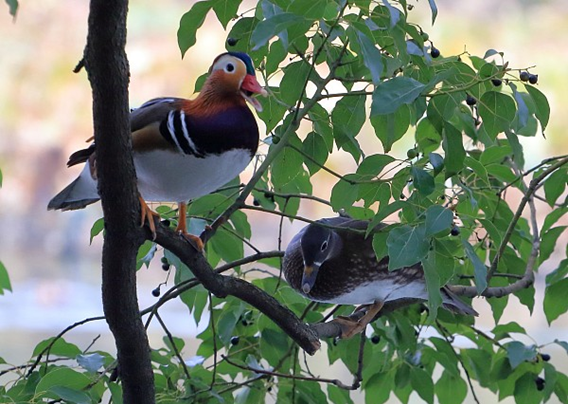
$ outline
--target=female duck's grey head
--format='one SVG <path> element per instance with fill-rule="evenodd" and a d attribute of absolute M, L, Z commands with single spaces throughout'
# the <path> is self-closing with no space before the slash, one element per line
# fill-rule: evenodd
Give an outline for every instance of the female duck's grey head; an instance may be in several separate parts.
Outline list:
<path fill-rule="evenodd" d="M 314 285 L 317 277 L 318 272 L 323 263 L 337 255 L 340 251 L 342 243 L 338 234 L 331 229 L 317 225 L 311 224 L 306 229 L 301 239 L 301 247 L 303 258 L 304 268 L 301 285 L 302 290 L 306 295 L 310 292 Z"/>

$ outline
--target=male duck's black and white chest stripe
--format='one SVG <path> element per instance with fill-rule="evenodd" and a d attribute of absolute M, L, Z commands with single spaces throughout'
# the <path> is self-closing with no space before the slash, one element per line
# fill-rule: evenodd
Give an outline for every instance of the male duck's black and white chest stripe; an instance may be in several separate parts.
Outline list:
<path fill-rule="evenodd" d="M 201 117 L 197 117 L 186 114 L 183 110 L 172 110 L 160 124 L 159 129 L 161 135 L 181 153 L 199 158 L 204 158 L 212 153 L 218 155 L 234 149 L 248 150 L 252 159 L 258 147 L 258 127 L 251 111 L 246 107 L 232 107 L 218 113 Z"/>

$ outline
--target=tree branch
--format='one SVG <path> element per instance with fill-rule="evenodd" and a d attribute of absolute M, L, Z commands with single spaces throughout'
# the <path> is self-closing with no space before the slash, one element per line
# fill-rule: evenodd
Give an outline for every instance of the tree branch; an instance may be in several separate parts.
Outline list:
<path fill-rule="evenodd" d="M 198 253 L 186 239 L 177 235 L 171 230 L 160 224 L 156 227 L 156 242 L 173 253 L 190 268 L 194 275 L 203 285 L 207 289 L 218 297 L 222 298 L 229 295 L 234 296 L 253 306 L 266 315 L 273 321 L 309 354 L 313 354 L 320 348 L 320 343 L 316 334 L 291 311 L 280 304 L 276 299 L 257 287 L 241 279 L 219 274 L 214 271 L 201 253 Z"/>
<path fill-rule="evenodd" d="M 87 44 L 84 57 L 85 65 L 92 88 L 94 131 L 96 146 L 98 187 L 105 219 L 105 236 L 102 255 L 102 296 L 105 316 L 116 342 L 120 376 L 123 382 L 123 399 L 126 404 L 150 404 L 155 402 L 153 374 L 150 359 L 149 343 L 141 319 L 136 294 L 136 256 L 139 247 L 144 240 L 144 233 L 139 226 L 140 212 L 131 151 L 128 92 L 129 70 L 125 49 L 128 0 L 107 1 L 103 0 L 91 0 L 89 14 Z"/>

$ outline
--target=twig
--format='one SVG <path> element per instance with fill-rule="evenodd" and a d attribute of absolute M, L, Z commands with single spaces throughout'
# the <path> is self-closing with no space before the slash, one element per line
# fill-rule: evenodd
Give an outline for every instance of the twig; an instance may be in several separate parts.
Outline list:
<path fill-rule="evenodd" d="M 169 340 L 175 355 L 178 359 L 183 369 L 185 375 L 186 375 L 187 379 L 191 379 L 187 366 L 177 347 L 173 336 L 162 319 L 160 315 L 156 312 L 155 314 L 156 318 L 165 332 L 168 339 Z"/>
<path fill-rule="evenodd" d="M 357 389 L 351 385 L 347 385 L 337 379 L 318 378 L 308 377 L 286 374 L 281 373 L 262 369 L 253 368 L 249 366 L 244 366 L 236 363 L 227 358 L 226 356 L 222 355 L 223 359 L 228 363 L 238 368 L 245 370 L 251 371 L 257 374 L 265 375 L 273 377 L 285 378 L 289 379 L 306 381 L 315 382 L 320 382 L 325 383 L 332 384 L 340 388 L 347 390 L 353 390 Z"/>
<path fill-rule="evenodd" d="M 477 404 L 481 404 L 480 403 L 476 395 L 475 390 L 470 377 L 468 370 L 464 364 L 461 358 L 457 353 L 455 349 L 449 339 L 447 331 L 441 324 L 437 319 L 436 321 L 438 327 L 444 339 L 449 346 L 458 361 L 461 365 L 465 373 L 468 384 L 474 400 Z"/>
<path fill-rule="evenodd" d="M 217 368 L 217 355 L 218 353 L 216 328 L 215 327 L 214 309 L 213 305 L 212 294 L 208 293 L 209 302 L 210 310 L 210 321 L 212 333 L 213 347 L 214 354 L 213 355 L 213 367 L 212 378 L 210 386 L 210 390 L 212 390 L 215 383 Z"/>

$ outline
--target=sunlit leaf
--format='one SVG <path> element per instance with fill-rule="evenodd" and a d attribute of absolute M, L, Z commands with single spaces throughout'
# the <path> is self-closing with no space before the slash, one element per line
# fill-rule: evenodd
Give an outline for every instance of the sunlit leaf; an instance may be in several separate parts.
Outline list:
<path fill-rule="evenodd" d="M 393 113 L 403 104 L 409 104 L 413 102 L 418 98 L 425 87 L 425 85 L 409 77 L 396 77 L 378 85 L 373 94 L 373 100 L 371 108 L 371 115 L 381 115 Z"/>
<path fill-rule="evenodd" d="M 430 244 L 428 239 L 425 235 L 425 228 L 422 226 L 412 227 L 407 225 L 403 225 L 390 231 L 387 241 L 389 256 L 389 271 L 413 265 L 422 260 L 427 255 Z"/>
<path fill-rule="evenodd" d="M 196 32 L 202 25 L 208 12 L 210 11 L 214 4 L 211 0 L 203 0 L 195 3 L 188 12 L 183 15 L 181 19 L 177 34 L 178 42 L 182 57 L 184 56 L 188 49 L 192 47 L 196 42 Z"/>

